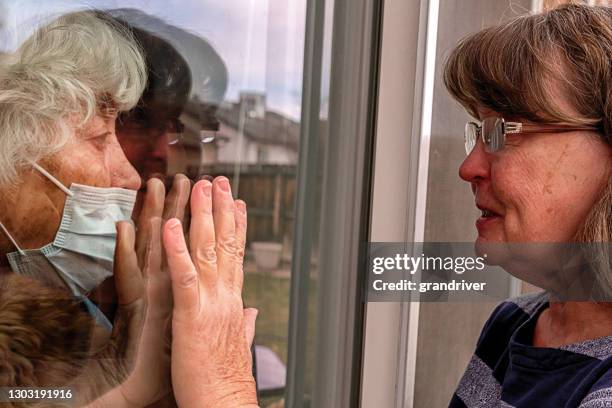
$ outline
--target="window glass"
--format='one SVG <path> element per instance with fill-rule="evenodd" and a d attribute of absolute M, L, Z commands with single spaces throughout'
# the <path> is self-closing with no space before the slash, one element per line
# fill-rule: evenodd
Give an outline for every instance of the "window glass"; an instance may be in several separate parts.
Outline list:
<path fill-rule="evenodd" d="M 1 23 L 0 51 L 7 61 L 16 50 L 41 27 L 59 16 L 81 10 L 103 10 L 112 21 L 131 32 L 144 56 L 148 75 L 147 85 L 136 106 L 119 114 L 116 121 L 116 135 L 123 152 L 142 180 L 140 193 L 144 192 L 146 179 L 161 178 L 169 191 L 176 182 L 175 175 L 183 174 L 193 181 L 206 177 L 226 176 L 230 180 L 233 194 L 248 204 L 248 231 L 245 264 L 244 302 L 246 306 L 259 309 L 254 351 L 256 357 L 257 379 L 262 405 L 282 404 L 286 382 L 290 287 L 297 184 L 296 180 L 300 141 L 300 124 L 306 8 L 306 0 L 203 0 L 161 1 L 140 0 L 34 1 L 0 1 Z M 106 310 L 94 300 L 94 305 L 112 322 L 112 310 Z M 83 162 L 76 171 L 86 172 L 92 169 Z M 49 242 L 32 242 L 32 248 Z M 136 214 L 142 204 L 138 195 Z M 77 70 L 79 61 L 75 59 L 73 68 Z M 117 150 L 109 156 L 123 154 Z M 110 67 L 117 61 L 106 61 Z M 91 49 L 92 55 L 101 50 Z M 69 70 L 71 61 L 65 61 Z"/>

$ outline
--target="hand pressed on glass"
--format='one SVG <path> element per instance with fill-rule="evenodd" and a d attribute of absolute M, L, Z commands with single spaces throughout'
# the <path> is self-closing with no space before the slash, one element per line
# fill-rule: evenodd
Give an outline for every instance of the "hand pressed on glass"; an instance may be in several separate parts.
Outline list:
<path fill-rule="evenodd" d="M 167 396 L 171 392 L 170 377 L 169 333 L 172 305 L 171 285 L 167 271 L 162 262 L 162 252 L 161 237 L 162 219 L 183 219 L 189 198 L 190 182 L 184 175 L 176 175 L 171 192 L 166 196 L 163 183 L 157 179 L 149 180 L 142 210 L 137 221 L 137 234 L 130 223 L 124 222 L 117 225 L 118 237 L 115 258 L 115 283 L 119 301 L 119 312 L 115 321 L 111 343 L 100 353 L 88 362 L 87 374 L 78 378 L 76 398 L 80 401 L 88 401 L 95 397 L 100 397 L 91 404 L 89 408 L 147 406 Z"/>
<path fill-rule="evenodd" d="M 257 406 L 255 382 L 251 372 L 250 344 L 252 343 L 257 312 L 253 309 L 244 310 L 241 295 L 243 280 L 242 266 L 246 237 L 247 219 L 245 202 L 233 200 L 228 180 L 220 176 L 211 183 L 205 180 L 199 182 L 194 186 L 191 197 L 190 247 L 188 251 L 180 220 L 172 219 L 164 225 L 163 240 L 171 275 L 174 299 L 172 357 L 172 382 L 177 401 L 181 407 L 199 406 L 218 407 L 238 407 Z"/>

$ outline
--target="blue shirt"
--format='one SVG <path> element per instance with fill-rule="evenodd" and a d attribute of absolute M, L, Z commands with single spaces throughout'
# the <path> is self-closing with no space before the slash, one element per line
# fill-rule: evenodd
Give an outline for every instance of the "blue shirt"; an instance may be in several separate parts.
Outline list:
<path fill-rule="evenodd" d="M 557 348 L 532 347 L 535 324 L 540 313 L 548 307 L 548 298 L 544 292 L 522 296 L 505 301 L 496 308 L 482 330 L 475 352 L 448 406 L 452 408 L 494 407 L 565 408 L 574 407 L 587 408 L 612 407 L 612 336 L 567 345 Z"/>

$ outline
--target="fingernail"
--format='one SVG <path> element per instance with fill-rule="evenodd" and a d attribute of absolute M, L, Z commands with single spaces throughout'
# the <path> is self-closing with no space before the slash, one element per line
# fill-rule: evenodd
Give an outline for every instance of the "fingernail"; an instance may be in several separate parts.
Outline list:
<path fill-rule="evenodd" d="M 201 189 L 204 196 L 208 198 L 209 197 L 211 197 L 212 193 L 211 194 L 212 189 L 212 185 L 210 182 L 206 181 L 204 181 L 202 186 Z"/>
<path fill-rule="evenodd" d="M 218 184 L 222 191 L 226 192 L 230 192 L 230 188 L 229 181 L 228 179 L 224 177 L 220 177 L 218 180 Z"/>
<path fill-rule="evenodd" d="M 157 178 L 151 178 L 147 181 L 145 189 L 147 193 L 151 193 L 158 189 L 159 185 L 163 186 L 163 183 Z"/>
<path fill-rule="evenodd" d="M 182 181 L 183 180 L 189 180 L 186 176 L 180 173 L 179 173 L 174 176 L 173 184 L 174 186 L 178 186 Z"/>
<path fill-rule="evenodd" d="M 179 230 L 183 230 L 181 228 L 181 224 L 179 220 L 175 218 L 171 219 L 167 222 L 167 224 L 168 228 L 175 232 Z"/>
<path fill-rule="evenodd" d="M 235 201 L 237 209 L 242 213 L 246 213 L 246 204 L 244 201 L 240 200 L 237 200 Z"/>
<path fill-rule="evenodd" d="M 202 175 L 198 178 L 201 180 L 205 180 L 211 182 L 214 180 L 214 177 L 213 177 L 209 175 Z"/>

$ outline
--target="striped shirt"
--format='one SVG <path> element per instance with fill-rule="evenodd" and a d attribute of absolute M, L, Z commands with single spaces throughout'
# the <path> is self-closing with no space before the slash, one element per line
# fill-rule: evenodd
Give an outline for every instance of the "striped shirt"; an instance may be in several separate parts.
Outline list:
<path fill-rule="evenodd" d="M 557 408 L 595 408 L 612 407 L 612 336 L 567 345 L 557 348 L 532 347 L 532 340 L 536 321 L 540 313 L 548 307 L 547 294 L 540 292 L 504 301 L 496 308 L 482 330 L 475 352 L 450 402 L 449 408 L 501 407 L 532 408 L 552 407 Z"/>

